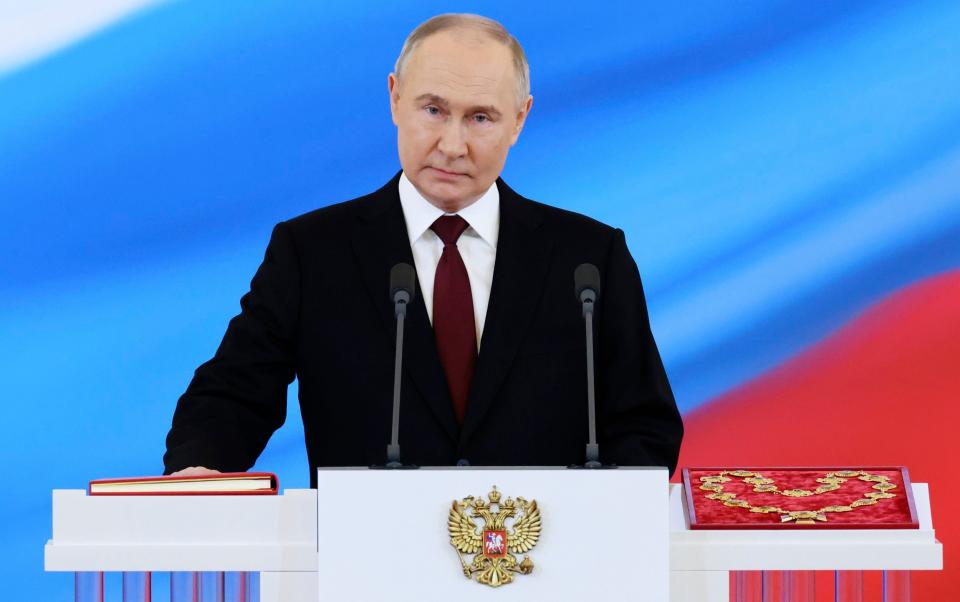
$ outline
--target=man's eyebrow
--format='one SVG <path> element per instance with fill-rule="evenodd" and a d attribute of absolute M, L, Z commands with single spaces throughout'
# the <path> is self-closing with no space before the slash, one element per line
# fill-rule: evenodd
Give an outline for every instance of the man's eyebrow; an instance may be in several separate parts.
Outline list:
<path fill-rule="evenodd" d="M 501 116 L 501 112 L 493 106 L 489 105 L 481 106 L 472 107 L 470 110 L 471 113 L 479 112 L 486 113 L 493 117 L 498 118 Z"/>
<path fill-rule="evenodd" d="M 418 102 L 425 101 L 430 101 L 431 103 L 439 105 L 445 108 L 447 108 L 449 105 L 448 101 L 438 95 L 429 93 L 419 95 L 415 100 Z"/>
<path fill-rule="evenodd" d="M 424 93 L 414 99 L 418 102 L 429 101 L 430 103 L 435 104 L 445 109 L 449 109 L 449 102 L 445 99 L 435 94 L 427 93 Z M 502 116 L 501 112 L 492 105 L 482 105 L 468 108 L 469 113 L 481 112 L 490 114 L 491 116 L 498 117 Z"/>

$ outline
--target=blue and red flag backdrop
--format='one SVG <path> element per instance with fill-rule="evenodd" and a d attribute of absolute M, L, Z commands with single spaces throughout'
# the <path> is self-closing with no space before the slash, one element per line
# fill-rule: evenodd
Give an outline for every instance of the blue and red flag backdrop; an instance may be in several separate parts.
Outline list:
<path fill-rule="evenodd" d="M 814 2 L 701 0 L 669 6 L 655 2 L 519 4 L 510 2 L 343 3 L 111 0 L 78 3 L 44 0 L 0 8 L 0 160 L 0 417 L 5 488 L 0 576 L 9 599 L 67 600 L 72 594 L 69 576 L 42 574 L 42 545 L 49 536 L 50 489 L 83 487 L 90 478 L 158 473 L 174 404 L 197 366 L 212 354 L 262 256 L 271 228 L 279 220 L 376 189 L 399 168 L 385 82 L 405 36 L 417 23 L 438 12 L 469 10 L 499 19 L 523 42 L 532 67 L 533 110 L 503 176 L 525 196 L 584 213 L 624 229 L 644 279 L 652 325 L 688 428 L 682 464 L 907 464 L 914 480 L 931 482 L 935 523 L 948 551 L 960 537 L 954 462 L 960 449 L 952 432 L 960 414 L 960 4 L 947 0 Z M 290 402 L 287 424 L 276 433 L 256 468 L 278 472 L 285 487 L 308 486 L 308 475 L 297 405 Z M 917 598 L 947 600 L 960 584 L 960 574 L 946 554 L 946 572 L 915 577 Z"/>

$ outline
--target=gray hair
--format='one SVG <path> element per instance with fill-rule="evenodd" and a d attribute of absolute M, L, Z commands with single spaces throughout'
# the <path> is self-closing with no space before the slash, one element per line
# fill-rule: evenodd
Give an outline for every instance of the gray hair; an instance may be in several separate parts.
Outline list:
<path fill-rule="evenodd" d="M 433 34 L 452 29 L 468 29 L 480 32 L 505 45 L 511 50 L 516 76 L 516 90 L 518 106 L 523 106 L 530 94 L 530 83 L 529 66 L 522 47 L 503 25 L 492 19 L 478 15 L 449 13 L 432 17 L 415 28 L 406 39 L 395 65 L 394 73 L 398 81 L 412 51 L 425 39 Z"/>

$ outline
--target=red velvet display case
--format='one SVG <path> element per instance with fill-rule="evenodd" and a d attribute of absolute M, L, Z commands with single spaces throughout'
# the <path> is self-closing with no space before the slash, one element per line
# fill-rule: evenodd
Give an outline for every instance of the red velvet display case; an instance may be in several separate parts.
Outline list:
<path fill-rule="evenodd" d="M 792 467 L 738 468 L 684 468 L 682 472 L 687 516 L 691 529 L 919 529 L 908 472 L 905 467 Z"/>

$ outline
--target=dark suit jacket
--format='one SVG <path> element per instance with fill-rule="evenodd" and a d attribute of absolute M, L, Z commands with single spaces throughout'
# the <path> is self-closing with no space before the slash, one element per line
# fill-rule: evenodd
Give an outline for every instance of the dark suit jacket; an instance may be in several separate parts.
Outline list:
<path fill-rule="evenodd" d="M 527 200 L 499 181 L 501 223 L 490 301 L 464 424 L 458 427 L 420 290 L 409 308 L 406 329 L 400 432 L 403 461 L 419 465 L 453 465 L 464 459 L 472 465 L 566 465 L 584 462 L 587 421 L 584 321 L 574 291 L 574 267 L 588 261 L 601 269 L 602 289 L 596 309 L 597 422 L 601 461 L 623 465 L 676 466 L 683 426 L 651 332 L 639 274 L 626 245 L 623 232 L 577 214 Z M 277 225 L 259 268 L 213 359 L 199 367 L 176 409 L 164 459 L 167 473 L 195 464 L 232 472 L 249 469 L 285 418 L 287 386 L 296 376 L 311 473 L 317 467 L 383 464 L 390 434 L 395 323 L 389 295 L 389 271 L 398 262 L 414 263 L 399 199 L 398 175 L 380 190 L 358 199 L 320 209 Z"/>

